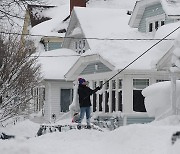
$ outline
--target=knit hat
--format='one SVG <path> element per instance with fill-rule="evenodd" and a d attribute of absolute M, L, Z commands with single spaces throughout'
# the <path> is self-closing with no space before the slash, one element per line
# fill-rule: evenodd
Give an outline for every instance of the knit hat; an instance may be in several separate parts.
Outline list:
<path fill-rule="evenodd" d="M 79 84 L 81 84 L 85 82 L 86 82 L 86 80 L 82 78 L 79 78 L 79 80 L 78 78 Z"/>

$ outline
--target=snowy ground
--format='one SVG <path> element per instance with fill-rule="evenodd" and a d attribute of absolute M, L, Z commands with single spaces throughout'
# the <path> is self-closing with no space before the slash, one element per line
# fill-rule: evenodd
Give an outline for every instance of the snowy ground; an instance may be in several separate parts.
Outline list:
<path fill-rule="evenodd" d="M 56 154 L 60 153 L 65 154 L 73 154 L 71 153 L 80 154 L 111 154 L 150 154 L 180 154 L 180 139 L 176 141 L 174 145 L 171 144 L 171 137 L 173 133 L 180 130 L 180 117 L 173 116 L 164 120 L 153 122 L 149 124 L 135 124 L 121 127 L 113 131 L 106 131 L 102 132 L 94 130 L 89 130 L 85 129 L 81 130 L 72 130 L 65 132 L 58 132 L 46 134 L 39 137 L 35 137 L 38 129 L 39 129 L 39 124 L 27 120 L 18 124 L 14 126 L 10 126 L 6 128 L 0 128 L 0 130 L 8 134 L 12 134 L 17 136 L 17 139 L 4 140 L 0 140 L 0 154 Z M 25 139 L 24 136 L 29 137 L 29 139 Z M 67 121 L 71 121 L 68 118 Z"/>

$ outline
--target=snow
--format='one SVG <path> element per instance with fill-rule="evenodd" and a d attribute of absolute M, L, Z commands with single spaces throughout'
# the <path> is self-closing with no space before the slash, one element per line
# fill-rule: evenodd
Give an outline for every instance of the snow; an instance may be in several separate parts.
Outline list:
<path fill-rule="evenodd" d="M 171 140 L 172 134 L 179 130 L 180 122 L 180 116 L 172 116 L 167 118 L 160 121 L 155 121 L 151 123 L 147 124 L 136 124 L 125 126 L 120 127 L 113 131 L 104 131 L 102 132 L 94 130 L 85 130 L 87 129 L 79 130 L 71 130 L 64 132 L 56 132 L 43 135 L 39 137 L 35 136 L 38 130 L 39 125 L 29 120 L 19 123 L 16 125 L 1 129 L 0 130 L 8 134 L 12 134 L 16 135 L 16 139 L 4 140 L 0 140 L 0 153 L 5 154 L 16 154 L 14 153 L 23 154 L 58 154 L 56 153 L 70 154 L 74 153 L 81 154 L 93 154 L 107 154 L 112 153 L 116 154 L 120 153 L 125 154 L 158 154 L 162 153 L 173 154 L 178 154 L 180 150 L 180 139 L 177 140 L 174 145 L 171 144 Z M 24 135 L 30 137 L 29 139 L 23 138 Z M 70 123 L 70 118 L 65 120 Z M 26 134 L 22 133 L 26 132 Z"/>
<path fill-rule="evenodd" d="M 173 15 L 177 16 L 175 15 L 180 15 L 180 1 L 178 0 L 161 0 L 161 3 L 163 8 L 166 13 L 166 14 L 172 16 L 170 15 L 174 16 Z"/>
<path fill-rule="evenodd" d="M 30 34 L 34 35 L 51 36 L 64 37 L 65 34 L 59 33 L 57 31 L 64 28 L 66 29 L 68 25 L 67 23 L 62 22 L 63 20 L 69 16 L 69 5 L 67 4 L 68 5 L 64 5 L 48 9 L 44 11 L 43 12 L 42 16 L 48 17 L 53 19 L 51 19 L 46 21 L 39 24 L 35 26 L 30 30 Z M 61 11 L 61 13 L 58 12 Z"/>
<path fill-rule="evenodd" d="M 79 57 L 79 55 L 75 52 L 69 49 L 68 49 L 60 48 L 62 49 L 58 49 L 45 52 L 41 52 L 38 59 L 39 59 L 39 63 L 41 64 L 42 68 L 42 72 L 44 79 L 64 79 L 64 76 L 75 62 L 76 62 Z"/>
<path fill-rule="evenodd" d="M 144 103 L 145 101 L 145 106 L 148 114 L 150 117 L 154 117 L 157 119 L 164 115 L 165 114 L 171 113 L 172 114 L 171 94 L 172 94 L 171 82 L 169 81 L 164 81 L 166 82 L 161 82 L 153 84 L 144 89 L 143 89 L 142 93 L 145 98 Z M 180 100 L 180 96 L 178 95 L 180 92 L 180 80 L 177 80 L 176 83 L 176 95 L 177 97 L 176 100 L 178 104 Z"/>
<path fill-rule="evenodd" d="M 83 56 L 94 54 L 99 54 L 105 59 L 115 66 L 117 70 L 118 69 L 122 69 L 130 63 L 140 55 L 154 45 L 158 41 L 152 40 L 142 40 L 145 39 L 151 39 L 153 38 L 151 34 L 145 34 L 137 31 L 139 30 L 128 27 L 128 23 L 130 16 L 127 15 L 127 10 L 121 9 L 108 9 L 86 8 L 76 7 L 74 9 L 83 31 L 86 38 L 99 38 L 97 39 L 88 39 L 88 44 L 91 50 L 87 51 Z M 131 65 L 128 69 L 142 69 L 140 70 L 149 69 L 154 69 L 156 66 L 156 62 L 163 56 L 165 51 L 159 50 L 158 48 L 154 48 L 147 53 L 140 59 Z M 143 39 L 141 40 L 125 40 L 127 39 Z"/>

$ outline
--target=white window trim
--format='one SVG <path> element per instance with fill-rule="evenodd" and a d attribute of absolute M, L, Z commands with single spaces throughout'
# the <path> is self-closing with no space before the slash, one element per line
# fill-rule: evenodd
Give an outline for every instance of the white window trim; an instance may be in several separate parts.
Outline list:
<path fill-rule="evenodd" d="M 159 25 L 161 21 L 165 21 L 165 14 L 161 14 L 161 15 L 154 16 L 152 17 L 146 18 L 146 32 L 149 33 L 149 24 L 152 23 L 153 23 L 153 31 L 152 32 L 156 31 L 155 27 L 154 29 L 155 23 L 157 20 L 159 23 Z"/>

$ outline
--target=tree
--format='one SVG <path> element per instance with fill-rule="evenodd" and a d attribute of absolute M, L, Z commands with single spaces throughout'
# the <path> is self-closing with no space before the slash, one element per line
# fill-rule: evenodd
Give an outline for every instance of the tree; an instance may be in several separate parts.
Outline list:
<path fill-rule="evenodd" d="M 43 0 L 0 0 L 0 26 L 1 32 L 5 32 L 9 31 L 9 28 L 12 32 L 12 29 L 16 29 L 16 33 L 17 32 L 17 28 L 22 28 L 22 24 L 24 21 L 25 10 L 27 9 L 27 4 L 32 3 L 40 4 L 43 3 Z"/>
<path fill-rule="evenodd" d="M 2 101 L 0 105 L 0 121 L 4 121 L 8 119 L 17 115 L 26 114 L 30 113 L 31 106 L 32 94 L 31 90 L 38 85 L 41 80 L 40 71 L 40 65 L 38 65 L 37 61 L 37 57 L 33 56 L 35 49 L 31 41 L 25 46 L 21 46 L 20 40 L 18 36 L 13 35 L 9 35 L 8 40 L 9 41 L 2 41 L 5 40 L 1 37 L 0 36 L 1 47 L 3 52 L 2 61 L 2 65 L 0 69 L 0 78 L 2 81 L 0 92 L 0 96 L 2 96 Z M 6 38 L 7 40 L 7 35 Z"/>

